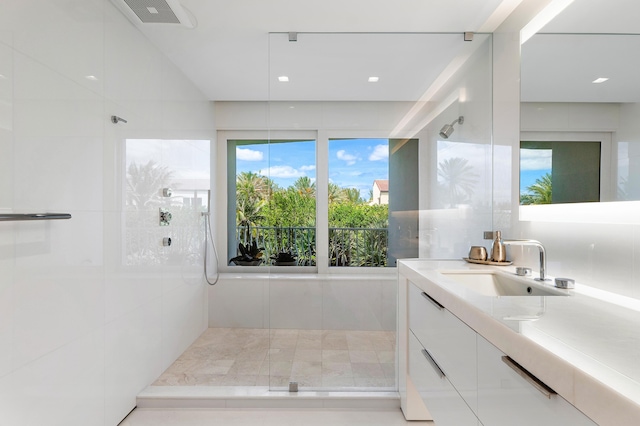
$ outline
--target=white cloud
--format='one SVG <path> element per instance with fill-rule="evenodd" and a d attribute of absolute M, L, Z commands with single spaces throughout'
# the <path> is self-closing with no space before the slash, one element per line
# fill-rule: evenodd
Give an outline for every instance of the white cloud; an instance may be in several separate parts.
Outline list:
<path fill-rule="evenodd" d="M 244 148 L 236 147 L 236 155 L 237 159 L 247 161 L 262 161 L 264 156 L 262 152 Z"/>
<path fill-rule="evenodd" d="M 544 149 L 521 149 L 520 152 L 521 157 L 520 162 L 520 170 L 544 170 L 551 169 L 552 165 L 552 151 Z"/>
<path fill-rule="evenodd" d="M 304 165 L 306 166 L 301 166 L 300 169 L 302 171 L 312 171 L 316 169 L 316 166 L 314 165 Z"/>
<path fill-rule="evenodd" d="M 301 177 L 306 175 L 303 171 L 295 169 L 290 166 L 273 166 L 266 169 L 258 170 L 258 174 L 266 176 L 270 178 L 296 178 Z"/>
<path fill-rule="evenodd" d="M 369 160 L 372 161 L 377 161 L 384 160 L 388 159 L 389 155 L 388 145 L 384 145 L 380 144 L 382 145 L 377 145 L 374 147 L 374 151 L 369 155 Z"/>
<path fill-rule="evenodd" d="M 347 165 L 351 165 L 355 164 L 358 157 L 354 155 L 346 153 L 346 151 L 344 150 L 338 150 L 336 154 L 337 158 L 347 163 Z"/>

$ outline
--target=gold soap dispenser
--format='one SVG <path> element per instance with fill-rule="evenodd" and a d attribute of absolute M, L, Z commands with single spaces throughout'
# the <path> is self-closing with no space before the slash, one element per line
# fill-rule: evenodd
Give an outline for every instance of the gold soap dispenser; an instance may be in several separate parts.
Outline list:
<path fill-rule="evenodd" d="M 495 236 L 495 240 L 493 241 L 491 253 L 491 261 L 496 262 L 506 262 L 506 248 L 501 235 L 501 231 L 496 231 Z"/>

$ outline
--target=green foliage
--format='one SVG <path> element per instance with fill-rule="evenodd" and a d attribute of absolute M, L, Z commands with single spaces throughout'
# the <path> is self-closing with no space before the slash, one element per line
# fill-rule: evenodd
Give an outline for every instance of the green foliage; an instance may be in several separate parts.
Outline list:
<path fill-rule="evenodd" d="M 520 196 L 520 205 L 539 204 L 552 204 L 552 179 L 550 173 L 547 173 L 536 180 L 534 184 L 526 188 L 527 193 Z"/>
<path fill-rule="evenodd" d="M 300 177 L 289 188 L 279 188 L 265 177 L 249 172 L 238 174 L 236 185 L 236 222 L 239 230 L 238 239 L 247 243 L 257 240 L 264 248 L 266 255 L 273 259 L 280 253 L 287 253 L 296 257 L 298 265 L 315 265 L 316 259 L 315 245 L 316 201 L 316 187 L 309 177 Z M 330 182 L 328 190 L 329 206 L 329 228 L 359 228 L 339 235 L 331 230 L 329 238 L 331 264 L 337 266 L 386 266 L 387 246 L 388 205 L 369 205 L 361 198 L 359 190 L 352 188 L 342 188 Z"/>
<path fill-rule="evenodd" d="M 241 226 L 255 226 L 264 219 L 263 209 L 267 204 L 267 198 L 272 191 L 274 186 L 269 179 L 251 172 L 243 172 L 237 177 L 236 184 L 236 216 L 237 224 Z"/>
<path fill-rule="evenodd" d="M 345 203 L 331 203 L 329 206 L 329 227 L 359 228 L 386 228 L 388 225 L 388 205 L 376 205 Z"/>

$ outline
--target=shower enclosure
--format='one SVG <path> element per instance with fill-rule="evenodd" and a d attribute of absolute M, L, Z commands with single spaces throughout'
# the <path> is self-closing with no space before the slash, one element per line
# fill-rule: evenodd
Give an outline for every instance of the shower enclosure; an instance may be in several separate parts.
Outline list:
<path fill-rule="evenodd" d="M 156 381 L 154 385 L 261 386 L 273 391 L 397 391 L 396 316 L 397 299 L 395 263 L 398 259 L 416 257 L 447 259 L 464 257 L 470 245 L 482 245 L 482 231 L 492 229 L 491 186 L 492 177 L 491 102 L 491 35 L 476 34 L 471 43 L 460 34 L 422 34 L 269 33 L 267 59 L 263 65 L 266 73 L 260 101 L 215 102 L 217 135 L 212 220 L 221 276 L 216 285 L 209 288 L 209 329 Z M 455 131 L 440 137 L 440 129 L 455 122 Z"/>

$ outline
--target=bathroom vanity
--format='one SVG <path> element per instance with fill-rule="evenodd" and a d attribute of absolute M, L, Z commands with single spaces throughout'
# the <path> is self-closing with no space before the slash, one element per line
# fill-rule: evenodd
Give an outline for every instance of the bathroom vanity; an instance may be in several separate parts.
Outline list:
<path fill-rule="evenodd" d="M 614 296 L 606 299 L 604 292 L 577 285 L 575 290 L 559 290 L 551 282 L 539 283 L 530 278 L 515 277 L 515 267 L 496 267 L 468 264 L 461 261 L 431 261 L 415 259 L 399 261 L 399 380 L 402 410 L 408 420 L 433 419 L 438 426 L 465 426 L 560 425 L 564 426 L 601 425 L 640 425 L 640 301 Z"/>

